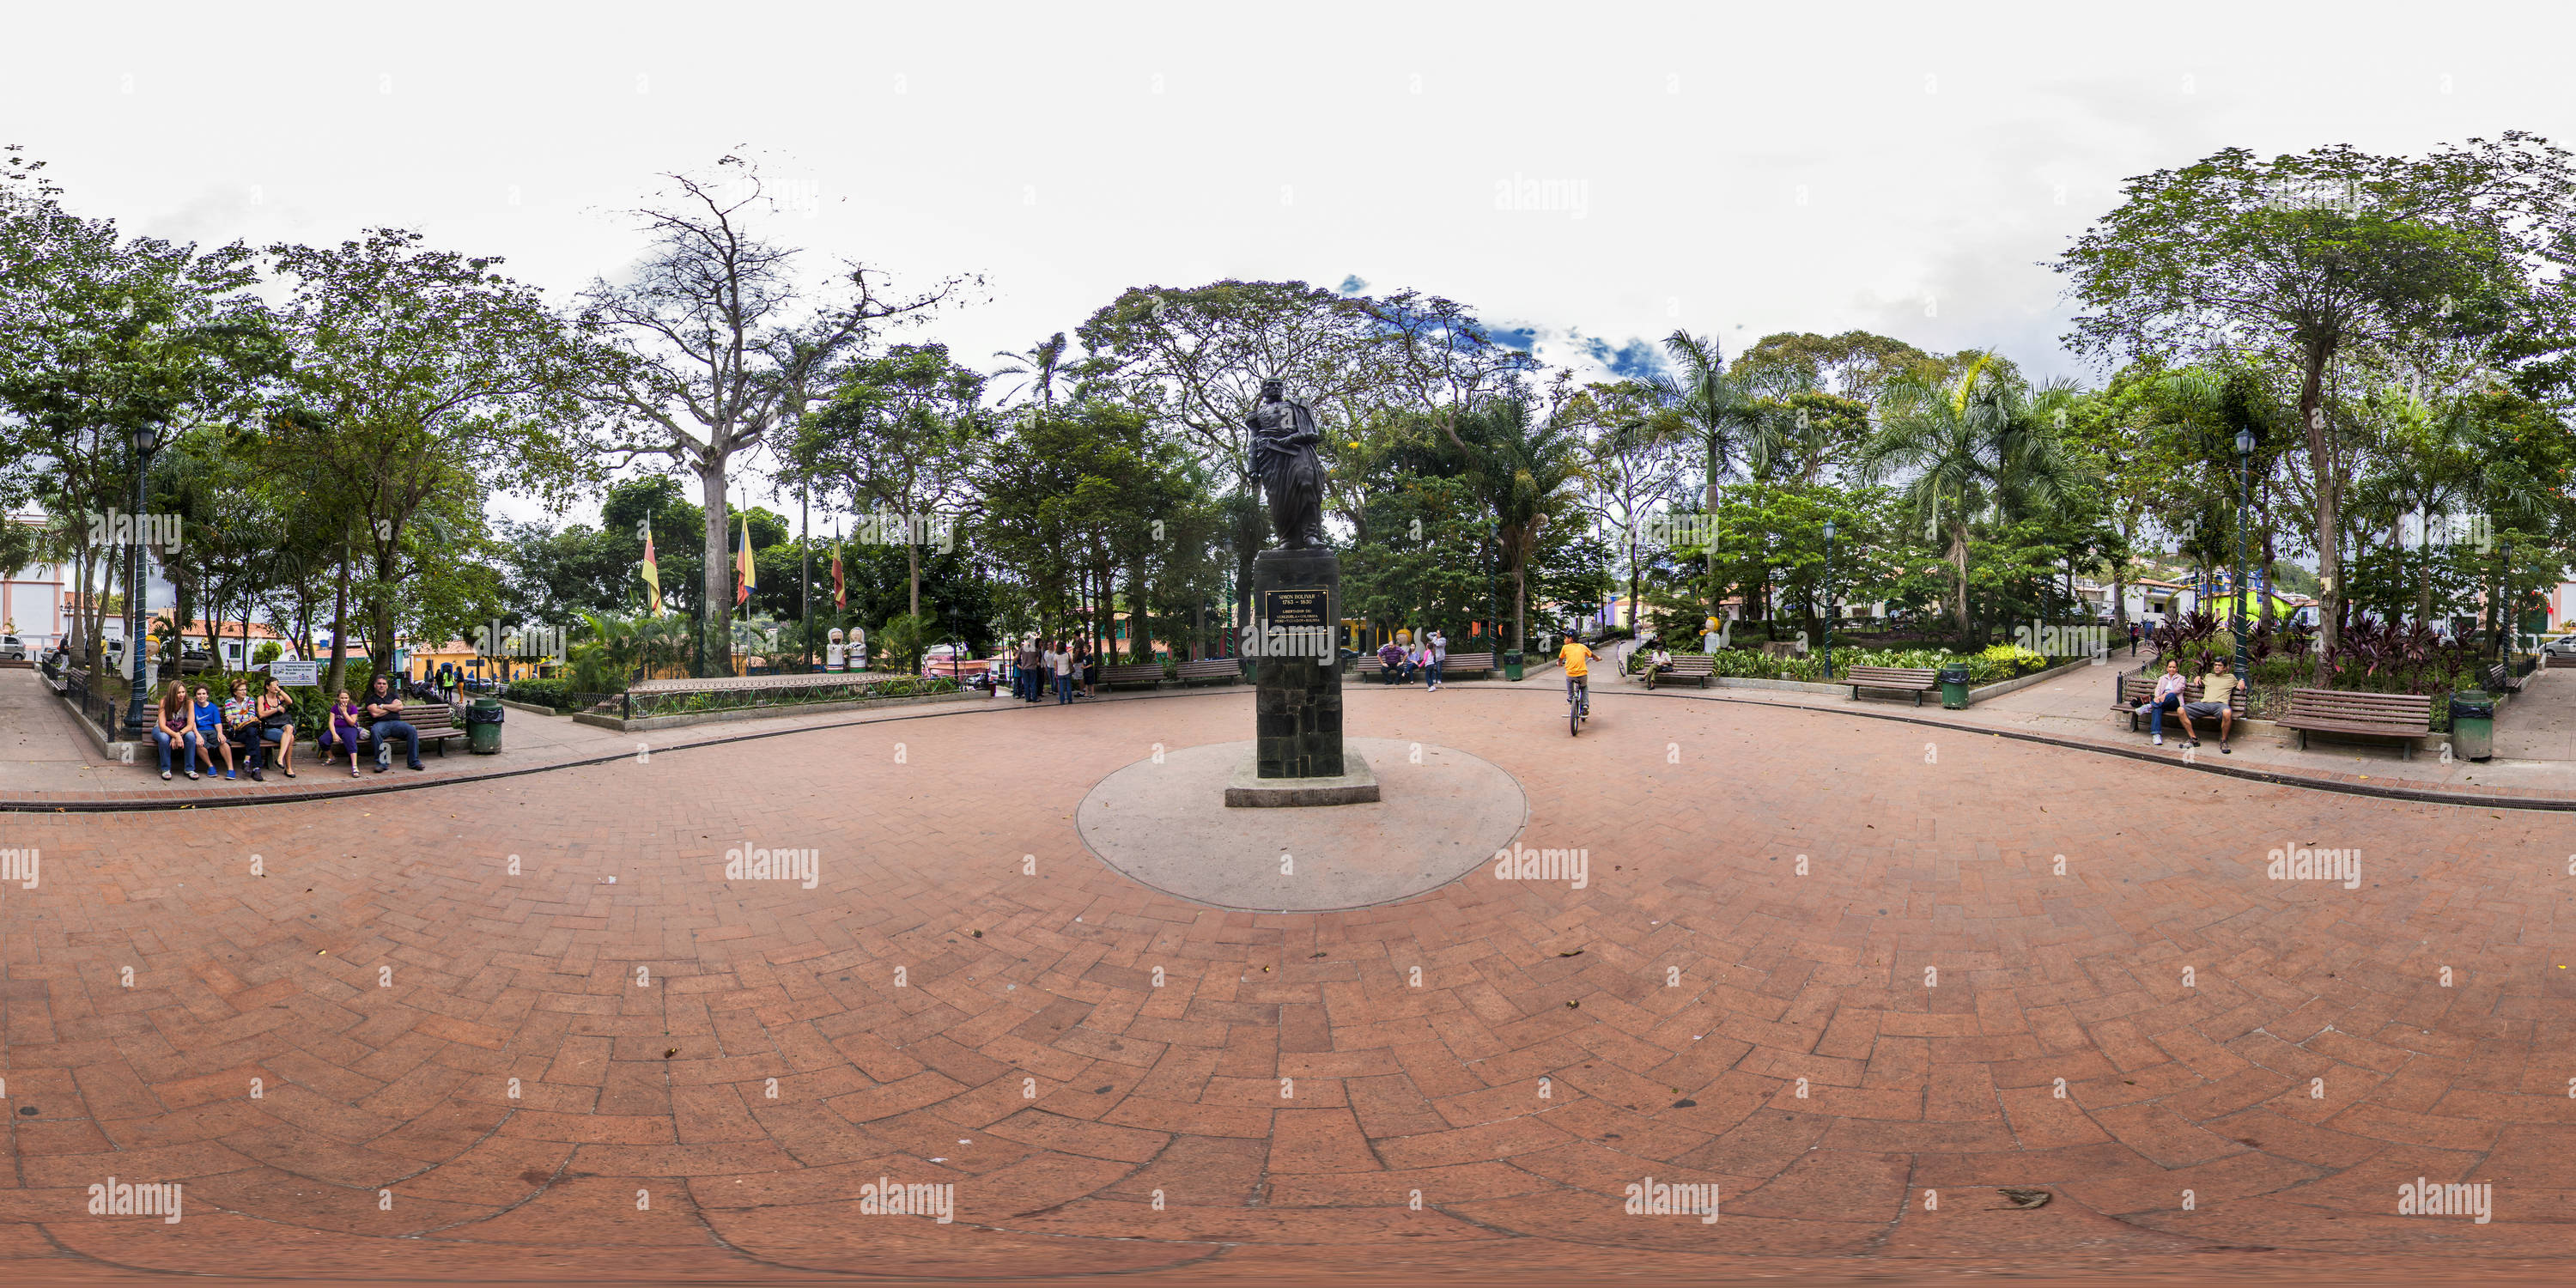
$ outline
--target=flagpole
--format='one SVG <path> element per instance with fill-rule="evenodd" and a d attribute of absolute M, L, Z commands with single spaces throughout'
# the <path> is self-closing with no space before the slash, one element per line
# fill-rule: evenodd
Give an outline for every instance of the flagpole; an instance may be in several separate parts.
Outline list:
<path fill-rule="evenodd" d="M 800 480 L 800 531 L 801 565 L 799 603 L 805 668 L 808 673 L 813 670 L 810 599 L 811 582 L 810 517 L 810 480 Z"/>

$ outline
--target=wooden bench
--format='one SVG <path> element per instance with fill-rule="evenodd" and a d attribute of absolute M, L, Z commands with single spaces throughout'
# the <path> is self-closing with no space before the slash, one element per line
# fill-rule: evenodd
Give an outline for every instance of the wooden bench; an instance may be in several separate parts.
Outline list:
<path fill-rule="evenodd" d="M 435 743 L 442 759 L 449 740 L 463 740 L 469 735 L 456 724 L 455 708 L 442 701 L 421 703 L 407 700 L 399 713 L 393 717 L 409 724 L 418 732 L 421 744 L 425 748 Z M 372 730 L 373 722 L 367 722 L 368 729 Z"/>
<path fill-rule="evenodd" d="M 85 668 L 71 667 L 65 669 L 55 687 L 57 693 L 75 696 L 85 693 L 87 689 L 89 673 Z"/>
<path fill-rule="evenodd" d="M 1911 692 L 1919 708 L 1924 695 L 1936 691 L 1936 670 L 1931 668 L 1911 668 L 1852 666 L 1836 684 L 1852 688 L 1854 701 L 1858 699 L 1862 689 L 1869 689 Z"/>
<path fill-rule="evenodd" d="M 1125 687 L 1154 687 L 1164 679 L 1163 667 L 1158 663 L 1138 663 L 1134 664 L 1104 665 L 1099 668 L 1096 684 L 1112 688 Z"/>
<path fill-rule="evenodd" d="M 1668 671 L 1659 676 L 1645 660 L 1650 654 L 1641 653 L 1633 655 L 1638 659 L 1639 669 L 1633 673 L 1631 678 L 1642 679 L 1650 690 L 1662 684 L 1691 681 L 1704 688 L 1710 685 L 1714 678 L 1715 656 L 1705 653 L 1672 655 Z"/>
<path fill-rule="evenodd" d="M 1241 662 L 1235 658 L 1210 658 L 1197 660 L 1188 660 L 1177 663 L 1177 677 L 1184 685 L 1204 681 L 1235 682 L 1241 678 Z"/>
<path fill-rule="evenodd" d="M 2291 690 L 2289 711 L 2276 722 L 2282 727 L 2297 731 L 2297 746 L 2304 751 L 2310 732 L 2369 737 L 2392 737 L 2404 740 L 2400 745 L 2402 758 L 2411 759 L 2413 740 L 2429 734 L 2433 698 L 2427 695 L 2371 693 L 2302 688 Z"/>
<path fill-rule="evenodd" d="M 2146 713 L 2138 710 L 2138 704 L 2156 695 L 2156 680 L 2163 672 L 2137 671 L 2121 676 L 2111 693 L 2111 710 L 2129 716 L 2129 732 L 2137 733 L 2139 721 L 2146 718 Z M 2239 684 L 2234 692 L 2227 695 L 2227 711 L 2241 721 L 2245 719 L 2245 685 Z M 2183 679 L 2182 701 L 2198 702 L 2191 692 L 2200 687 L 2199 678 L 2187 676 Z M 2176 723 L 2182 719 L 2182 712 L 2176 711 L 2173 716 Z"/>
<path fill-rule="evenodd" d="M 1379 656 L 1374 652 L 1364 652 L 1353 658 L 1351 665 L 1351 674 L 1357 677 L 1384 677 L 1387 670 Z"/>
<path fill-rule="evenodd" d="M 1442 664 L 1442 674 L 1444 683 L 1456 674 L 1463 672 L 1482 674 L 1490 674 L 1496 669 L 1495 654 L 1490 651 L 1469 653 L 1449 653 Z"/>
<path fill-rule="evenodd" d="M 2485 670 L 2483 687 L 2491 693 L 2519 693 L 2527 681 L 2529 673 L 2515 674 L 2515 667 L 2511 661 L 2502 660 Z"/>

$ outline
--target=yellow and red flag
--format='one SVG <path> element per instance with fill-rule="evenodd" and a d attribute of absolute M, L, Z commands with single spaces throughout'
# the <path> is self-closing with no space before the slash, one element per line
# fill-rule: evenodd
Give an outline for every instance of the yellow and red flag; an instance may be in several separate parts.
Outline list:
<path fill-rule="evenodd" d="M 846 590 L 840 552 L 836 545 L 834 550 L 831 570 L 836 610 L 846 611 Z"/>
<path fill-rule="evenodd" d="M 740 532 L 741 536 L 737 562 L 738 585 L 736 601 L 738 607 L 745 606 L 756 584 L 755 568 L 748 530 L 748 517 L 746 512 L 742 519 Z"/>
<path fill-rule="evenodd" d="M 648 606 L 650 614 L 658 618 L 663 612 L 662 597 L 658 582 L 658 568 L 652 538 L 648 529 L 645 535 L 645 541 L 641 567 L 641 577 L 648 591 Z"/>

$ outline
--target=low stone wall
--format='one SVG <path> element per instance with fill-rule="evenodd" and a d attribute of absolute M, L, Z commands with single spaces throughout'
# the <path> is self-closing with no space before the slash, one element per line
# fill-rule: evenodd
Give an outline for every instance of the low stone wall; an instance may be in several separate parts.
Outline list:
<path fill-rule="evenodd" d="M 779 704 L 628 719 L 582 711 L 570 717 L 577 722 L 623 732 L 632 732 L 684 727 L 693 725 L 946 702 L 995 701 L 987 692 L 969 689 L 957 693 L 806 703 Z"/>

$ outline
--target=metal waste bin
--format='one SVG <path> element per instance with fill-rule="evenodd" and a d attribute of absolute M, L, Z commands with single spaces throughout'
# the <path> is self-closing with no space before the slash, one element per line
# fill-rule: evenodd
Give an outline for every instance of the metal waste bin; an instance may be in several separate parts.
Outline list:
<path fill-rule="evenodd" d="M 1943 707 L 1952 710 L 1968 709 L 1970 672 L 1966 665 L 1953 663 L 1941 668 L 1937 677 L 1942 693 Z"/>
<path fill-rule="evenodd" d="M 2493 697 L 2483 691 L 2470 691 L 2452 694 L 2449 710 L 2451 724 L 2450 749 L 2453 757 L 2483 762 L 2492 757 L 2495 704 Z"/>
<path fill-rule="evenodd" d="M 465 713 L 470 752 L 477 754 L 497 754 L 501 748 L 501 728 L 504 710 L 496 699 L 491 697 L 475 697 Z"/>
<path fill-rule="evenodd" d="M 1524 654 L 1517 650 L 1504 652 L 1502 659 L 1505 677 L 1509 681 L 1518 682 L 1524 679 Z"/>

